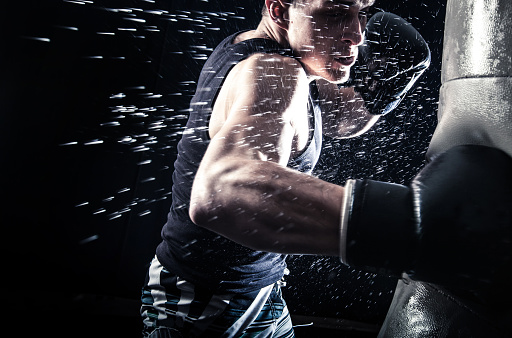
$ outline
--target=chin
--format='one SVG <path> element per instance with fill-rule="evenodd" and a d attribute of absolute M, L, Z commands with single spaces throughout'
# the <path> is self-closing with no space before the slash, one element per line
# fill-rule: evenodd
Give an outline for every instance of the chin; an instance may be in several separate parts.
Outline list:
<path fill-rule="evenodd" d="M 334 68 L 332 64 L 328 64 L 321 68 L 316 68 L 319 69 L 315 72 L 313 67 L 307 69 L 310 71 L 308 73 L 314 77 L 318 78 L 322 78 L 327 81 L 336 84 L 342 84 L 348 81 L 350 77 L 350 71 L 351 67 L 346 67 Z"/>

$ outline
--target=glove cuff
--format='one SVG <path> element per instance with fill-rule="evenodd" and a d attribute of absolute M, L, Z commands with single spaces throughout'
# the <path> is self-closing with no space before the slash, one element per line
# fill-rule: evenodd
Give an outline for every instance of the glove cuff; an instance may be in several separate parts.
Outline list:
<path fill-rule="evenodd" d="M 342 209 L 340 255 L 342 262 L 351 266 L 361 268 L 372 272 L 396 276 L 400 276 L 402 272 L 407 271 L 413 266 L 418 237 L 415 224 L 411 190 L 405 186 L 368 180 L 349 181 Z"/>
<path fill-rule="evenodd" d="M 340 228 L 340 236 L 339 257 L 342 264 L 348 264 L 346 256 L 347 230 L 348 223 L 350 215 L 351 206 L 353 203 L 352 199 L 354 194 L 353 191 L 357 180 L 348 180 L 345 185 L 345 192 L 341 207 Z"/>

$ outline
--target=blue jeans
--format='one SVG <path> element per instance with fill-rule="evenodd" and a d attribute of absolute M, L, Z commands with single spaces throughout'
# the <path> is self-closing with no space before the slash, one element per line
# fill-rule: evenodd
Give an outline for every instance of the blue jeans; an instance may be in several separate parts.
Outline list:
<path fill-rule="evenodd" d="M 295 337 L 289 313 L 285 302 L 282 296 L 279 282 L 253 292 L 238 294 L 213 294 L 194 285 L 167 271 L 155 257 L 150 266 L 148 279 L 142 291 L 142 301 L 141 314 L 144 325 L 143 337 L 152 338 L 209 337 L 224 337 L 228 338 L 237 337 Z"/>

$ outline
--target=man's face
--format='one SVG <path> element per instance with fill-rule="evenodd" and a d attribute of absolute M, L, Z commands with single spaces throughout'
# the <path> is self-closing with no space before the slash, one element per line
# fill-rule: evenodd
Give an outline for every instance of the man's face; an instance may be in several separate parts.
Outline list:
<path fill-rule="evenodd" d="M 362 44 L 364 38 L 363 33 L 366 23 L 366 10 L 373 4 L 375 0 L 356 0 L 352 1 L 338 0 L 308 0 L 288 8 L 289 20 L 288 34 L 290 46 L 305 66 L 310 76 L 318 76 L 334 83 L 341 83 L 347 81 L 350 73 L 350 68 L 356 60 L 358 52 L 358 46 Z"/>

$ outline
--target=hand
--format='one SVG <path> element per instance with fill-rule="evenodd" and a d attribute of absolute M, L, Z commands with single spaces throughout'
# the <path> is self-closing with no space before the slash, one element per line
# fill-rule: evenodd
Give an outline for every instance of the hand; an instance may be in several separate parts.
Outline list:
<path fill-rule="evenodd" d="M 512 279 L 512 159 L 500 150 L 488 147 L 467 145 L 455 147 L 436 157 L 418 174 L 409 187 L 373 181 L 357 181 L 349 184 L 351 193 L 343 215 L 346 233 L 346 245 L 345 262 L 352 266 L 397 276 L 406 271 L 414 279 L 467 289 L 488 288 L 499 283 L 510 283 Z"/>
<path fill-rule="evenodd" d="M 427 44 L 418 31 L 402 18 L 390 13 L 381 12 L 376 14 L 368 21 L 365 32 L 366 36 L 365 43 L 359 47 L 359 57 L 351 71 L 351 78 L 343 87 L 353 87 L 361 94 L 370 113 L 377 115 L 384 115 L 396 108 L 417 80 L 430 65 L 430 51 Z"/>

